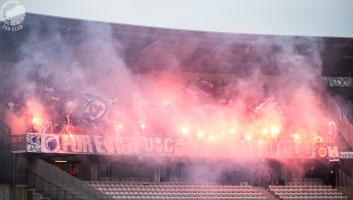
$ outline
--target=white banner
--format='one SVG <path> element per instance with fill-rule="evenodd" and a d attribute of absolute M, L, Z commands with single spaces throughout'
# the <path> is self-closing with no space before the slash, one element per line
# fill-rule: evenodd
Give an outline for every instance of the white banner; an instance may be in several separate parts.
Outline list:
<path fill-rule="evenodd" d="M 305 143 L 297 145 L 290 141 L 279 141 L 274 148 L 274 143 L 263 143 L 260 148 L 251 141 L 246 143 L 245 140 L 239 148 L 239 146 L 232 148 L 221 143 L 208 143 L 192 138 L 185 139 L 181 138 L 161 137 L 146 137 L 142 136 L 128 137 L 115 136 L 91 135 L 52 134 L 44 133 L 27 133 L 26 142 L 26 148 L 27 152 L 40 153 L 84 154 L 107 155 L 137 155 L 142 156 L 146 155 L 157 156 L 199 157 L 245 157 L 288 158 L 293 158 L 297 157 L 304 158 L 312 158 L 315 151 L 313 143 Z M 331 147 L 323 146 L 322 149 L 326 150 L 325 158 L 329 158 L 332 161 L 339 161 L 338 147 Z"/>
<path fill-rule="evenodd" d="M 41 135 L 38 133 L 31 133 L 26 135 L 26 151 L 29 152 L 41 152 Z"/>
<path fill-rule="evenodd" d="M 353 159 L 353 152 L 340 152 L 339 155 L 340 159 Z"/>
<path fill-rule="evenodd" d="M 46 153 L 59 153 L 59 135 L 55 134 L 41 134 L 41 152 Z"/>
<path fill-rule="evenodd" d="M 175 155 L 175 140 L 171 138 L 137 137 L 102 136 L 80 135 L 56 134 L 49 134 L 27 133 L 27 152 L 44 153 L 54 153 L 77 154 L 90 154 L 113 155 L 159 155 L 168 156 Z"/>

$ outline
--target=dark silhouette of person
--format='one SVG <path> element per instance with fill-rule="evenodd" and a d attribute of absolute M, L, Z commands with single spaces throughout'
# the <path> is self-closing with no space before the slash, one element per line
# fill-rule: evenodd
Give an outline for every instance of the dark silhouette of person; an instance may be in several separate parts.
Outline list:
<path fill-rule="evenodd" d="M 336 186 L 336 177 L 335 170 L 334 169 L 330 169 L 329 172 L 329 178 L 330 184 L 332 187 L 333 188 L 337 187 Z"/>

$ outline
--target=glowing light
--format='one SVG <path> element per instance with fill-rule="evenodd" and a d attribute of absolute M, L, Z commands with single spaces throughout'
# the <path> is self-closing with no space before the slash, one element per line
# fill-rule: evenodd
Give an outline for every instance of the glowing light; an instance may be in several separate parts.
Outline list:
<path fill-rule="evenodd" d="M 162 103 L 163 106 L 167 106 L 170 105 L 170 102 L 166 100 L 165 99 Z"/>
<path fill-rule="evenodd" d="M 184 126 L 184 128 L 183 126 L 180 130 L 181 133 L 185 135 L 189 133 L 189 129 L 188 128 Z"/>
<path fill-rule="evenodd" d="M 235 133 L 235 129 L 234 128 L 230 128 L 229 130 L 230 134 L 234 135 L 233 134 Z"/>
<path fill-rule="evenodd" d="M 263 128 L 262 127 L 261 132 L 263 135 L 267 135 L 269 132 L 268 128 Z"/>
<path fill-rule="evenodd" d="M 119 132 L 122 128 L 123 130 L 123 125 L 119 123 L 120 124 L 116 124 L 114 127 L 116 132 Z"/>
<path fill-rule="evenodd" d="M 56 160 L 53 162 L 58 163 L 67 163 L 69 161 L 63 160 Z"/>
<path fill-rule="evenodd" d="M 141 129 L 145 129 L 146 126 L 145 123 L 141 122 L 140 125 Z"/>
<path fill-rule="evenodd" d="M 252 139 L 251 135 L 247 134 L 248 135 L 245 135 L 244 139 L 245 137 L 245 140 L 249 141 L 253 140 Z"/>
<path fill-rule="evenodd" d="M 299 140 L 300 139 L 300 135 L 296 133 L 292 134 L 293 139 L 295 140 Z"/>
<path fill-rule="evenodd" d="M 271 132 L 272 136 L 277 136 L 280 132 L 281 131 L 280 127 L 274 126 L 271 127 Z"/>
<path fill-rule="evenodd" d="M 35 125 L 40 125 L 42 123 L 42 119 L 41 119 L 38 117 L 34 116 L 32 119 L 32 123 Z"/>
<path fill-rule="evenodd" d="M 258 140 L 258 144 L 261 145 L 263 144 L 263 141 L 262 140 Z"/>
<path fill-rule="evenodd" d="M 202 130 L 198 130 L 200 131 L 197 131 L 197 136 L 198 138 L 202 138 L 204 136 L 204 132 Z"/>
<path fill-rule="evenodd" d="M 117 128 L 122 129 L 123 127 L 123 125 L 121 124 L 117 124 Z"/>
<path fill-rule="evenodd" d="M 208 138 L 210 141 L 214 141 L 215 140 L 215 136 L 212 134 L 208 136 Z"/>

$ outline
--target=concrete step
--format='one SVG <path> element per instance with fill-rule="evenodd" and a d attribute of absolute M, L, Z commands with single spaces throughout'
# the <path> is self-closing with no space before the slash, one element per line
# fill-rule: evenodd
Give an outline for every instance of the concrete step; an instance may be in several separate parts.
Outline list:
<path fill-rule="evenodd" d="M 50 200 L 49 198 L 43 197 L 43 196 L 42 194 L 37 192 L 35 189 L 31 188 L 30 188 L 26 191 L 28 191 L 28 196 L 32 197 L 31 198 L 31 200 Z"/>
<path fill-rule="evenodd" d="M 266 189 L 263 187 L 254 187 L 255 189 L 262 193 L 264 197 L 265 197 L 269 200 L 279 200 L 279 198 L 278 198 Z"/>

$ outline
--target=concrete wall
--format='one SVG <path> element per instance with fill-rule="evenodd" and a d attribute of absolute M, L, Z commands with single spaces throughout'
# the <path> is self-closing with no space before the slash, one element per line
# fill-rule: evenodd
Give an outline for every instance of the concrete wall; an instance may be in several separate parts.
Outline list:
<path fill-rule="evenodd" d="M 0 199 L 3 200 L 10 200 L 10 186 L 8 185 L 0 185 Z"/>

